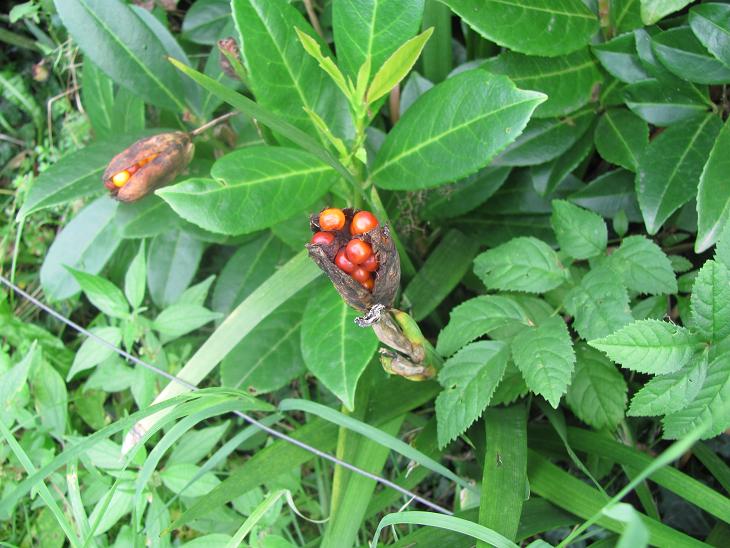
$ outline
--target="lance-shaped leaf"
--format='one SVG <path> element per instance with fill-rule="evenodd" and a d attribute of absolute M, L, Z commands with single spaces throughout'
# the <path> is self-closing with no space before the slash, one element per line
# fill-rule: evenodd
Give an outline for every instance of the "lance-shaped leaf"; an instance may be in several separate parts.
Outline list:
<path fill-rule="evenodd" d="M 727 152 L 730 148 L 730 122 L 726 122 L 716 139 L 700 178 L 697 196 L 697 207 L 698 219 L 697 236 L 695 242 L 695 253 L 701 253 L 716 243 L 722 230 L 730 216 L 730 187 L 727 183 L 727 175 L 730 171 L 730 156 Z"/>
<path fill-rule="evenodd" d="M 709 111 L 711 104 L 707 96 L 706 87 L 694 87 L 679 80 L 674 83 L 669 83 L 662 79 L 649 79 L 626 86 L 623 91 L 624 102 L 634 113 L 649 123 L 659 126 L 668 126 L 699 117 Z"/>
<path fill-rule="evenodd" d="M 591 50 L 598 59 L 604 68 L 613 76 L 622 82 L 627 83 L 633 83 L 651 78 L 641 64 L 636 49 L 635 38 L 633 33 L 626 33 L 618 36 L 604 43 L 591 46 Z"/>
<path fill-rule="evenodd" d="M 677 76 L 687 81 L 705 84 L 721 84 L 730 82 L 730 69 L 711 55 L 693 33 L 689 27 L 678 27 L 662 32 L 652 38 L 652 47 L 655 55 L 668 70 Z"/>
<path fill-rule="evenodd" d="M 693 1 L 691 0 L 640 0 L 641 6 L 641 17 L 645 25 L 650 25 L 658 21 L 664 17 L 681 9 Z"/>
<path fill-rule="evenodd" d="M 701 43 L 718 59 L 730 68 L 730 6 L 719 3 L 704 3 L 691 8 L 689 15 L 689 23 L 692 30 Z"/>
<path fill-rule="evenodd" d="M 646 122 L 628 110 L 622 109 L 608 109 L 600 119 L 594 134 L 595 144 L 600 155 L 607 161 L 635 172 L 638 166 L 639 159 L 649 141 L 649 127 Z"/>

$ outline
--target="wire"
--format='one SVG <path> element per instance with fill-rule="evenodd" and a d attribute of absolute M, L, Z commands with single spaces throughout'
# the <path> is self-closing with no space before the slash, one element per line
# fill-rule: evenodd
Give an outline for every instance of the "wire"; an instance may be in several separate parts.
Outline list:
<path fill-rule="evenodd" d="M 274 437 L 278 438 L 333 463 L 385 486 L 391 488 L 433 510 L 446 515 L 453 515 L 452 512 L 429 500 L 400 486 L 394 482 L 365 470 L 274 429 L 260 422 L 249 415 L 239 411 L 233 411 L 234 414 L 250 424 Z M 4 276 L 0 275 L 0 282 L 19 295 L 37 307 L 78 332 L 109 348 L 129 361 L 183 386 L 192 391 L 198 390 L 197 386 L 142 360 L 109 342 L 64 316 L 41 301 L 18 287 Z"/>

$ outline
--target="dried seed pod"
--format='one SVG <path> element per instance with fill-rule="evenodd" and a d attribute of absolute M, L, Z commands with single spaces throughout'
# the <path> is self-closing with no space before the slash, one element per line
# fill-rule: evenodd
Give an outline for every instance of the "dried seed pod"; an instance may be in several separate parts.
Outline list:
<path fill-rule="evenodd" d="M 233 79 L 239 79 L 239 76 L 231 63 L 231 62 L 226 54 L 237 60 L 240 60 L 239 48 L 235 38 L 233 37 L 228 37 L 217 41 L 217 45 L 220 53 L 219 63 L 222 71 L 229 77 Z"/>
<path fill-rule="evenodd" d="M 103 181 L 113 197 L 124 202 L 133 202 L 138 200 L 157 189 L 168 184 L 187 167 L 193 156 L 194 148 L 189 134 L 181 132 L 168 132 L 139 140 L 113 158 L 103 174 Z"/>
<path fill-rule="evenodd" d="M 357 237 L 370 245 L 378 263 L 378 267 L 373 276 L 374 284 L 371 292 L 333 262 L 339 249 L 344 247 L 351 240 L 350 227 L 355 211 L 349 208 L 343 209 L 346 220 L 344 225 L 340 230 L 331 232 L 335 237 L 334 244 L 326 247 L 310 243 L 306 245 L 310 256 L 329 277 L 340 294 L 349 305 L 359 311 L 364 312 L 378 304 L 388 307 L 392 307 L 400 282 L 400 263 L 396 248 L 387 226 L 380 224 L 374 229 Z M 313 232 L 320 231 L 319 214 L 310 216 L 310 226 Z"/>

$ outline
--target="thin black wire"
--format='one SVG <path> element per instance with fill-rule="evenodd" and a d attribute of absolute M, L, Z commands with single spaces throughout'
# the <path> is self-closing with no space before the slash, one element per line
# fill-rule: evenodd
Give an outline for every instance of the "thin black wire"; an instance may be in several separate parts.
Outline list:
<path fill-rule="evenodd" d="M 369 472 L 357 466 L 340 459 L 270 427 L 258 421 L 245 413 L 236 410 L 232 412 L 248 423 L 273 436 L 280 439 L 367 478 L 389 487 L 429 508 L 446 515 L 453 515 L 453 512 L 414 493 L 385 478 Z M 129 361 L 181 385 L 192 391 L 197 391 L 198 387 L 172 374 L 146 362 L 119 348 L 64 316 L 44 303 L 18 287 L 5 277 L 0 274 L 0 282 L 31 303 L 78 332 L 109 348 Z"/>

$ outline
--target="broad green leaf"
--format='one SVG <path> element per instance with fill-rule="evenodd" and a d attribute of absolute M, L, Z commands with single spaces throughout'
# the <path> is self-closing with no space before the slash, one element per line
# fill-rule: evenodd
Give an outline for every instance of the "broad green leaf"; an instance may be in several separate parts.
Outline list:
<path fill-rule="evenodd" d="M 425 220 L 447 219 L 457 217 L 474 209 L 491 197 L 505 182 L 511 170 L 509 167 L 495 167 L 489 166 L 466 178 L 451 185 L 445 185 L 429 192 L 424 208 L 419 215 Z"/>
<path fill-rule="evenodd" d="M 672 73 L 685 80 L 702 84 L 721 84 L 730 82 L 730 68 L 713 57 L 695 36 L 689 27 L 684 26 L 670 29 L 652 37 L 652 47 L 656 57 Z"/>
<path fill-rule="evenodd" d="M 186 432 L 174 446 L 166 462 L 168 465 L 173 464 L 188 463 L 195 464 L 211 452 L 226 432 L 230 426 L 230 421 L 225 421 L 217 425 Z"/>
<path fill-rule="evenodd" d="M 482 341 L 469 344 L 446 361 L 438 376 L 439 383 L 445 388 L 436 399 L 436 409 L 439 447 L 443 447 L 462 433 L 479 417 L 487 406 L 504 373 L 509 357 L 509 347 L 505 343 L 496 341 Z"/>
<path fill-rule="evenodd" d="M 701 43 L 718 59 L 730 68 L 730 6 L 720 3 L 703 3 L 692 8 L 689 13 L 689 23 L 692 30 Z"/>
<path fill-rule="evenodd" d="M 489 289 L 498 289 L 510 291 L 521 291 L 533 293 L 541 293 L 556 288 L 566 281 L 567 273 L 554 250 L 544 242 L 532 237 L 520 237 L 480 254 L 475 260 L 474 272 L 481 278 Z"/>
<path fill-rule="evenodd" d="M 628 324 L 633 320 L 629 303 L 629 296 L 619 276 L 611 269 L 604 267 L 598 267 L 593 269 L 581 279 L 580 284 L 570 291 L 565 298 L 565 308 L 574 317 L 573 327 L 583 339 L 590 340 L 608 335 Z"/>
<path fill-rule="evenodd" d="M 66 385 L 62 377 L 54 368 L 44 361 L 41 361 L 32 378 L 36 409 L 40 417 L 42 425 L 58 440 L 63 439 L 66 427 L 68 398 Z"/>
<path fill-rule="evenodd" d="M 8 410 L 16 405 L 16 399 L 23 390 L 25 386 L 31 366 L 36 358 L 40 355 L 35 342 L 33 342 L 25 356 L 16 364 L 0 374 L 0 404 L 4 410 Z"/>
<path fill-rule="evenodd" d="M 347 306 L 341 297 L 331 285 L 327 284 L 326 289 L 315 291 L 310 298 L 304 311 L 304 316 L 301 332 L 301 348 L 305 363 L 310 372 L 341 400 L 346 407 L 352 410 L 354 406 L 355 390 L 360 377 L 376 351 L 378 342 L 371 330 L 358 327 L 354 322 L 357 312 Z"/>
<path fill-rule="evenodd" d="M 197 465 L 189 463 L 182 463 L 169 466 L 162 470 L 159 474 L 163 484 L 175 494 L 180 494 L 184 497 L 200 497 L 206 495 L 221 482 L 212 472 L 206 472 L 194 482 L 189 484 L 190 480 L 194 478 L 200 469 Z"/>
<path fill-rule="evenodd" d="M 173 304 L 162 311 L 155 319 L 152 323 L 152 327 L 162 335 L 172 339 L 180 337 L 214 320 L 222 318 L 221 314 L 209 310 L 202 306 L 193 304 Z"/>
<path fill-rule="evenodd" d="M 186 111 L 186 105 L 181 93 L 185 87 L 179 75 L 166 61 L 166 55 L 172 55 L 188 64 L 186 59 L 165 47 L 165 39 L 143 21 L 140 14 L 120 0 L 55 0 L 55 5 L 66 29 L 85 54 L 117 83 L 127 88 L 154 105 L 178 112 Z M 160 25 L 163 32 L 167 34 L 166 29 Z"/>
<path fill-rule="evenodd" d="M 594 137 L 597 150 L 601 157 L 607 161 L 635 172 L 638 167 L 639 159 L 649 142 L 649 128 L 646 122 L 628 110 L 621 108 L 607 110 L 600 119 L 595 131 Z"/>
<path fill-rule="evenodd" d="M 388 93 L 403 80 L 410 70 L 415 64 L 429 38 L 433 32 L 433 27 L 429 29 L 404 43 L 387 59 L 375 74 L 366 95 L 366 99 L 369 104 L 372 104 Z"/>
<path fill-rule="evenodd" d="M 631 236 L 624 239 L 619 247 L 610 257 L 610 266 L 620 274 L 624 283 L 629 290 L 656 295 L 677 293 L 677 284 L 670 260 L 656 244 L 642 236 Z"/>
<path fill-rule="evenodd" d="M 695 329 L 709 342 L 719 342 L 730 334 L 730 270 L 723 264 L 710 259 L 704 264 L 696 278 L 693 286 L 691 298 L 691 327 Z"/>
<path fill-rule="evenodd" d="M 306 370 L 302 355 L 301 344 L 301 328 L 303 320 L 303 311 L 310 293 L 302 291 L 275 310 L 245 337 L 238 344 L 224 359 L 221 365 L 221 378 L 223 385 L 261 393 L 270 392 L 283 387 Z"/>
<path fill-rule="evenodd" d="M 535 110 L 534 117 L 546 118 L 566 115 L 585 105 L 590 101 L 596 85 L 601 83 L 603 79 L 595 61 L 587 48 L 562 56 L 553 58 L 534 56 L 529 56 L 507 51 L 489 60 L 481 67 L 493 73 L 506 75 L 520 88 L 544 92 L 549 98 Z"/>
<path fill-rule="evenodd" d="M 138 134 L 144 132 L 146 120 L 145 104 L 143 100 L 131 91 L 125 88 L 119 88 L 115 96 L 112 123 L 113 130 L 110 135 L 113 137 L 119 133 L 134 134 Z M 154 131 L 159 132 L 159 128 Z M 193 85 L 191 82 L 187 85 Z"/>
<path fill-rule="evenodd" d="M 67 381 L 72 379 L 77 373 L 96 366 L 107 359 L 114 354 L 114 350 L 92 338 L 88 338 L 84 340 L 76 354 L 72 366 L 67 375 Z M 118 347 L 121 341 L 122 335 L 120 329 L 116 327 L 97 327 L 89 329 L 93 333 L 113 346 Z"/>
<path fill-rule="evenodd" d="M 568 151 L 554 160 L 545 164 L 534 166 L 530 169 L 530 175 L 533 186 L 538 193 L 542 196 L 548 196 L 552 194 L 571 172 L 577 168 L 586 158 L 591 152 L 593 148 L 593 132 L 588 130 Z"/>
<path fill-rule="evenodd" d="M 450 78 L 428 91 L 413 104 L 387 136 L 376 157 L 371 174 L 372 180 L 380 187 L 395 190 L 412 190 L 432 187 L 467 176 L 484 166 L 502 149 L 519 136 L 537 105 L 546 99 L 541 93 L 518 90 L 506 77 L 492 75 L 482 70 L 470 70 Z M 446 103 L 461 108 L 443 108 Z"/>
<path fill-rule="evenodd" d="M 650 25 L 658 21 L 667 15 L 680 10 L 694 0 L 640 0 L 641 6 L 641 17 L 645 25 Z"/>
<path fill-rule="evenodd" d="M 602 65 L 610 74 L 622 82 L 627 83 L 633 83 L 649 79 L 650 77 L 642 66 L 636 50 L 635 37 L 633 33 L 628 33 L 618 36 L 604 43 L 591 46 L 591 50 L 598 59 Z"/>
<path fill-rule="evenodd" d="M 133 309 L 139 308 L 143 302 L 146 289 L 146 271 L 147 273 L 145 245 L 144 240 L 139 247 L 138 252 L 130 263 L 125 275 L 124 286 L 124 292 L 127 299 Z"/>
<path fill-rule="evenodd" d="M 563 119 L 531 119 L 523 133 L 494 160 L 494 165 L 515 166 L 528 166 L 545 163 L 558 158 L 573 146 L 586 131 L 595 118 L 595 114 L 590 110 L 586 109 Z"/>
<path fill-rule="evenodd" d="M 529 390 L 519 370 L 512 362 L 509 362 L 502 379 L 499 385 L 493 395 L 491 402 L 492 406 L 501 405 L 508 405 L 527 394 Z"/>
<path fill-rule="evenodd" d="M 173 228 L 182 224 L 183 222 L 167 203 L 156 195 L 152 194 L 132 203 L 119 203 L 115 217 L 115 221 L 123 238 L 145 238 L 154 237 Z"/>
<path fill-rule="evenodd" d="M 207 299 L 208 293 L 217 275 L 212 274 L 202 281 L 187 288 L 177 300 L 175 304 L 182 304 L 189 305 L 204 306 Z"/>
<path fill-rule="evenodd" d="M 173 230 L 159 235 L 153 239 L 149 247 L 147 258 L 147 283 L 151 299 L 160 307 L 165 307 L 174 303 L 182 294 L 192 280 L 196 272 L 205 247 L 203 243 L 182 230 Z"/>
<path fill-rule="evenodd" d="M 215 45 L 225 27 L 230 20 L 231 16 L 230 0 L 196 0 L 185 13 L 185 16 L 182 23 L 182 38 L 198 44 L 211 45 Z"/>
<path fill-rule="evenodd" d="M 590 345 L 604 352 L 614 361 L 631 370 L 645 373 L 660 374 L 675 372 L 685 366 L 690 360 L 699 346 L 699 338 L 686 328 L 671 323 L 649 319 L 636 321 L 616 332 L 603 338 L 589 341 Z"/>
<path fill-rule="evenodd" d="M 563 200 L 552 200 L 553 212 L 551 218 L 551 222 L 561 249 L 571 257 L 581 260 L 596 256 L 605 252 L 607 243 L 607 226 L 600 216 Z"/>
<path fill-rule="evenodd" d="M 97 139 L 106 138 L 110 136 L 113 127 L 114 95 L 114 82 L 108 77 L 87 57 L 83 60 L 81 95 L 83 105 Z"/>
<path fill-rule="evenodd" d="M 233 235 L 253 232 L 276 224 L 307 208 L 326 192 L 337 178 L 337 173 L 329 166 L 307 152 L 291 148 L 262 146 L 258 147 L 248 147 L 231 152 L 216 162 L 211 170 L 212 179 L 190 179 L 161 189 L 156 192 L 183 218 L 207 230 L 218 233 Z"/>
<path fill-rule="evenodd" d="M 571 410 L 584 422 L 593 428 L 614 430 L 623 419 L 627 396 L 627 386 L 622 374 L 618 371 L 615 365 L 606 359 L 604 355 L 581 342 L 575 348 L 576 357 L 575 374 L 566 394 L 566 401 Z"/>
<path fill-rule="evenodd" d="M 720 262 L 730 269 L 730 223 L 726 223 L 717 242 L 714 257 L 716 261 Z"/>
<path fill-rule="evenodd" d="M 611 23 L 616 29 L 618 33 L 629 31 L 642 27 L 643 23 L 641 19 L 640 4 L 640 0 L 611 0 L 610 7 L 610 19 Z"/>
<path fill-rule="evenodd" d="M 458 284 L 467 272 L 478 250 L 478 243 L 457 230 L 451 229 L 445 235 L 410 282 L 404 291 L 403 296 L 411 305 L 411 314 L 416 321 L 420 321 L 433 311 L 448 295 Z"/>
<path fill-rule="evenodd" d="M 663 133 L 650 142 L 639 159 L 639 164 L 636 182 L 638 199 L 648 233 L 654 235 L 672 214 L 696 195 L 703 168 L 722 126 L 720 119 L 714 115 L 710 114 L 704 117 L 667 128 Z"/>
<path fill-rule="evenodd" d="M 709 422 L 709 427 L 701 438 L 706 439 L 717 436 L 730 427 L 730 407 L 728 403 L 730 399 L 730 356 L 725 354 L 710 362 L 704 384 L 692 402 L 682 410 L 666 416 L 663 420 L 664 437 L 668 439 L 677 439 L 685 435 L 705 421 Z"/>
<path fill-rule="evenodd" d="M 79 284 L 82 290 L 92 304 L 103 313 L 110 316 L 123 319 L 127 318 L 129 314 L 129 307 L 126 298 L 119 288 L 105 278 L 74 269 L 69 267 L 68 269 Z"/>
<path fill-rule="evenodd" d="M 295 27 L 316 39 L 325 55 L 331 57 L 327 47 L 296 8 L 285 0 L 233 0 L 231 4 L 234 18 L 241 40 L 242 57 L 249 72 L 249 84 L 258 104 L 283 118 L 312 137 L 319 138 L 318 130 L 304 109 L 308 109 L 318 114 L 338 137 L 342 137 L 349 130 L 346 126 L 349 121 L 346 100 L 333 81 L 321 70 L 316 60 L 305 51 L 295 32 Z"/>
<path fill-rule="evenodd" d="M 701 174 L 697 196 L 697 236 L 695 242 L 695 252 L 700 253 L 712 246 L 718 239 L 722 230 L 730 216 L 730 186 L 725 181 L 730 168 L 730 157 L 727 153 L 730 146 L 730 122 L 726 122 L 716 139 Z"/>
<path fill-rule="evenodd" d="M 332 4 L 332 24 L 337 53 L 338 64 L 345 74 L 355 81 L 361 67 L 369 57 L 371 65 L 376 71 L 384 62 L 405 40 L 410 38 L 418 31 L 424 8 L 424 0 L 338 0 Z"/>
<path fill-rule="evenodd" d="M 511 345 L 513 360 L 531 391 L 543 396 L 556 409 L 562 396 L 566 392 L 572 376 L 575 360 L 575 355 L 571 338 L 565 323 L 561 316 L 552 316 L 536 327 L 531 327 L 522 331 L 516 336 Z"/>
<path fill-rule="evenodd" d="M 598 18 L 579 0 L 441 0 L 447 5 L 470 26 L 486 38 L 500 45 L 521 53 L 551 57 L 568 53 L 585 46 L 598 28 Z"/>
<path fill-rule="evenodd" d="M 634 416 L 656 416 L 673 413 L 684 409 L 694 400 L 704 383 L 707 372 L 707 353 L 703 352 L 697 354 L 688 365 L 673 373 L 656 376 L 644 385 L 633 397 L 627 415 Z"/>
<path fill-rule="evenodd" d="M 706 97 L 706 93 L 697 93 L 691 88 L 684 86 L 674 86 L 658 79 L 650 79 L 631 84 L 624 89 L 623 94 L 626 105 L 637 115 L 651 124 L 659 126 L 668 126 L 701 117 L 708 112 L 710 105 Z"/>
<path fill-rule="evenodd" d="M 94 532 L 97 536 L 105 533 L 115 525 L 118 521 L 132 510 L 134 499 L 134 482 L 125 480 L 116 484 L 116 489 L 106 491 L 97 503 L 89 516 L 89 523 L 98 525 Z M 109 500 L 106 499 L 110 496 Z"/>
<path fill-rule="evenodd" d="M 243 245 L 234 253 L 220 272 L 213 291 L 212 302 L 212 309 L 226 315 L 275 272 L 278 267 L 291 257 L 292 253 L 287 246 L 270 232 L 265 232 L 260 236 Z"/>
<path fill-rule="evenodd" d="M 96 274 L 100 272 L 119 245 L 121 241 L 113 218 L 118 204 L 105 195 L 89 204 L 74 217 L 55 238 L 47 253 L 40 271 L 40 280 L 47 297 L 53 300 L 63 300 L 80 292 L 80 286 L 66 267 L 72 267 L 91 274 Z"/>
<path fill-rule="evenodd" d="M 513 325 L 530 326 L 532 322 L 526 312 L 515 299 L 507 296 L 495 295 L 488 295 L 473 298 L 463 302 L 451 311 L 449 322 L 439 334 L 436 349 L 442 356 L 449 356 L 471 341 L 496 329 Z"/>

